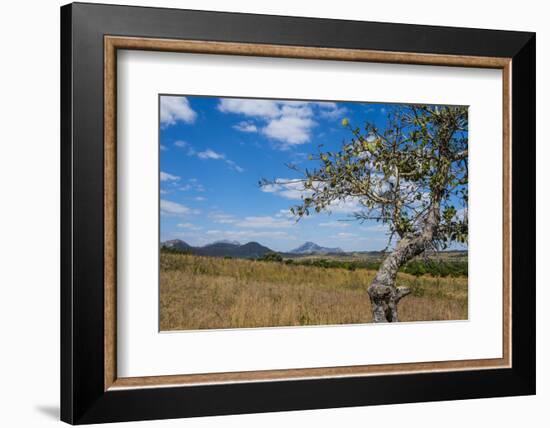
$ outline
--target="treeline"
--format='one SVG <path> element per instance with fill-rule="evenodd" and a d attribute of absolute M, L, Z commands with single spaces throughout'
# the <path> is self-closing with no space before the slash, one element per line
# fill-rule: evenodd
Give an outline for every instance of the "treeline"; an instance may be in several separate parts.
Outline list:
<path fill-rule="evenodd" d="M 468 275 L 468 265 L 467 261 L 441 260 L 424 260 L 420 259 L 409 262 L 399 271 L 416 276 L 428 275 L 440 277 L 456 277 Z M 364 260 L 344 261 L 324 258 L 300 260 L 301 259 L 284 259 L 279 253 L 269 253 L 256 260 L 262 261 L 279 262 L 289 265 L 295 265 L 310 266 L 330 269 L 331 268 L 338 268 L 353 271 L 357 269 L 378 270 L 381 260 Z"/>
<path fill-rule="evenodd" d="M 406 264 L 400 271 L 416 276 L 420 276 L 427 274 L 434 276 L 445 277 L 449 276 L 451 277 L 468 276 L 468 261 L 458 261 L 422 260 L 415 260 Z"/>
<path fill-rule="evenodd" d="M 189 250 L 186 250 L 162 246 L 161 247 L 160 249 L 161 253 L 172 254 L 191 255 L 193 254 L 193 252 Z"/>

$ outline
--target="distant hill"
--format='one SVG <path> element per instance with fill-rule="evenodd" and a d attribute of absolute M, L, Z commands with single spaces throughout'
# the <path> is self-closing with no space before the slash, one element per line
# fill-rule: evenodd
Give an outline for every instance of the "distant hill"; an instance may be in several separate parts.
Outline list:
<path fill-rule="evenodd" d="M 313 242 L 308 241 L 299 247 L 289 251 L 289 253 L 296 254 L 326 254 L 341 253 L 345 253 L 341 248 L 333 248 L 323 247 L 318 245 Z"/>
<path fill-rule="evenodd" d="M 233 244 L 221 242 L 217 242 L 215 243 L 209 244 L 202 247 L 195 247 L 192 252 L 199 255 L 201 255 L 216 257 L 233 256 L 235 251 L 240 245 Z"/>
<path fill-rule="evenodd" d="M 200 247 L 192 247 L 183 241 L 178 239 L 166 241 L 160 245 L 169 249 L 183 251 L 198 255 L 214 257 L 254 258 L 258 258 L 263 256 L 267 253 L 273 252 L 270 248 L 263 246 L 256 242 L 249 242 L 242 245 L 236 241 L 219 241 Z"/>
<path fill-rule="evenodd" d="M 174 239 L 172 240 L 166 241 L 161 244 L 162 247 L 181 251 L 187 251 L 193 248 L 190 245 L 183 241 L 179 239 Z"/>
<path fill-rule="evenodd" d="M 242 244 L 238 241 L 234 240 L 230 240 L 224 239 L 225 240 L 220 240 L 213 242 L 213 244 L 217 244 L 221 243 L 226 244 L 231 244 L 239 246 Z"/>
<path fill-rule="evenodd" d="M 249 242 L 243 245 L 242 245 L 235 249 L 235 257 L 245 257 L 249 258 L 252 257 L 257 258 L 269 253 L 274 252 L 270 248 L 263 246 L 256 242 Z"/>

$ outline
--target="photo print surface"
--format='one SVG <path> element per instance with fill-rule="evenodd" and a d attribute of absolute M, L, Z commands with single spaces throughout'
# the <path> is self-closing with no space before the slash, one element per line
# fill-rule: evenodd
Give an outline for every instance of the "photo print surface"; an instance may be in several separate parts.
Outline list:
<path fill-rule="evenodd" d="M 160 331 L 304 326 L 468 319 L 468 108 L 464 106 L 221 97 L 159 94 Z"/>

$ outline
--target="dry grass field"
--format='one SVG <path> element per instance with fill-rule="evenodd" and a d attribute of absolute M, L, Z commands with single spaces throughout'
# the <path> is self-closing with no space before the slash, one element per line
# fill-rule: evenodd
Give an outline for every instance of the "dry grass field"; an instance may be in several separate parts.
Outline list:
<path fill-rule="evenodd" d="M 376 272 L 364 269 L 350 270 L 335 268 L 325 268 L 239 259 L 229 259 L 161 253 L 160 293 L 160 327 L 161 331 L 176 330 L 265 327 L 366 323 L 371 322 L 370 302 L 366 290 Z M 399 273 L 398 284 L 410 287 L 413 292 L 400 303 L 400 321 L 455 320 L 467 319 L 467 278 L 438 278 L 427 276 L 418 277 Z"/>

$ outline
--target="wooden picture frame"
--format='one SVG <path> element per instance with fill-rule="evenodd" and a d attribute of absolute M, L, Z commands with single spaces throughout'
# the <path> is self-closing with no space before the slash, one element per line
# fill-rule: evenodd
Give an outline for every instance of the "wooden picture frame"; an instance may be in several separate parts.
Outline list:
<path fill-rule="evenodd" d="M 62 420 L 73 424 L 257 412 L 531 394 L 535 393 L 535 193 L 535 35 L 528 33 L 239 14 L 84 4 L 76 3 L 61 8 L 62 193 L 61 398 Z M 116 53 L 118 49 L 372 62 L 502 69 L 503 77 L 503 291 L 503 358 L 414 363 L 123 378 L 116 375 Z"/>

